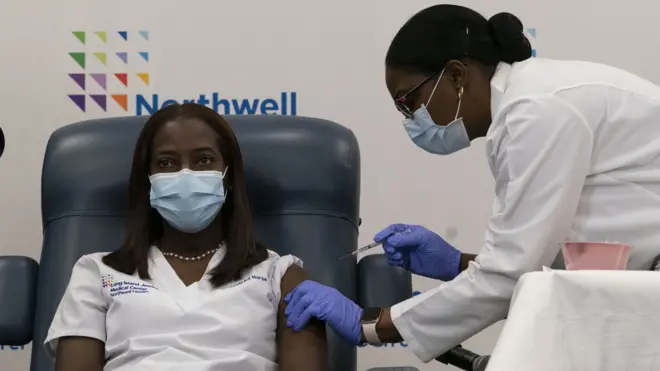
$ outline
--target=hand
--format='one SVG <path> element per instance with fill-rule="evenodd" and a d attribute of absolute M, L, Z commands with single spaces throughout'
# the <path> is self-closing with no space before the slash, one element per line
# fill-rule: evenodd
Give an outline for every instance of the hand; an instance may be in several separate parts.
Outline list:
<path fill-rule="evenodd" d="M 284 300 L 287 304 L 285 311 L 288 327 L 292 327 L 295 332 L 303 329 L 313 317 L 325 322 L 344 340 L 354 345 L 360 344 L 362 327 L 361 320 L 363 309 L 335 289 L 309 280 L 301 282 L 292 292 L 285 296 Z"/>
<path fill-rule="evenodd" d="M 390 265 L 401 267 L 415 274 L 445 281 L 453 280 L 459 273 L 459 268 L 461 252 L 453 247 L 437 234 L 421 226 L 404 224 L 392 224 L 374 236 L 375 242 L 383 242 L 383 247 Z"/>

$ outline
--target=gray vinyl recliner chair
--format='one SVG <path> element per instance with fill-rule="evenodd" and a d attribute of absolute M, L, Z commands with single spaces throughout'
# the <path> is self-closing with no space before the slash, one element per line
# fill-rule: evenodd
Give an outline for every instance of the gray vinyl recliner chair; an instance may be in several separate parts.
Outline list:
<path fill-rule="evenodd" d="M 303 260 L 313 279 L 339 289 L 342 293 L 366 306 L 392 304 L 411 296 L 411 279 L 409 273 L 388 266 L 382 256 L 372 256 L 362 259 L 359 267 L 354 259 L 337 260 L 357 247 L 360 189 L 360 156 L 357 140 L 350 130 L 330 121 L 310 118 L 279 116 L 226 116 L 238 138 L 244 159 L 246 180 L 259 240 L 269 248 L 281 254 L 295 254 Z M 11 303 L 0 308 L 0 344 L 21 345 L 33 340 L 31 371 L 52 371 L 53 363 L 44 352 L 42 344 L 58 304 L 68 283 L 73 265 L 82 254 L 115 250 L 122 242 L 127 199 L 128 182 L 134 146 L 146 117 L 125 117 L 86 121 L 61 128 L 53 133 L 48 143 L 43 166 L 42 183 L 43 246 L 40 264 L 23 257 L 0 257 L 0 303 Z M 356 371 L 356 348 L 345 343 L 328 330 L 330 371 Z M 13 277 L 11 286 L 5 277 Z"/>

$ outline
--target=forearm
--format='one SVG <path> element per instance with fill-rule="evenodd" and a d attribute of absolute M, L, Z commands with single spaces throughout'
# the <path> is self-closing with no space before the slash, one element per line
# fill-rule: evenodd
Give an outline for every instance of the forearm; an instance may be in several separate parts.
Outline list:
<path fill-rule="evenodd" d="M 443 354 L 499 320 L 505 318 L 515 281 L 506 275 L 493 272 L 482 272 L 477 264 L 471 264 L 467 272 L 444 284 L 398 304 L 390 308 L 390 315 L 397 330 L 412 352 L 425 362 Z"/>
<path fill-rule="evenodd" d="M 401 336 L 395 326 L 392 320 L 390 312 L 390 308 L 383 308 L 383 310 L 379 321 L 376 326 L 376 332 L 379 338 L 382 343 L 397 343 L 403 341 Z"/>
<path fill-rule="evenodd" d="M 376 327 L 377 334 L 382 343 L 397 343 L 403 341 L 401 336 L 394 324 L 391 317 L 390 308 L 384 308 L 379 321 Z M 467 269 L 471 261 L 474 261 L 477 255 L 462 253 L 460 257 L 459 269 L 459 273 Z"/>
<path fill-rule="evenodd" d="M 462 272 L 468 268 L 470 262 L 475 260 L 477 256 L 477 255 L 473 254 L 461 253 L 459 265 L 459 273 Z"/>

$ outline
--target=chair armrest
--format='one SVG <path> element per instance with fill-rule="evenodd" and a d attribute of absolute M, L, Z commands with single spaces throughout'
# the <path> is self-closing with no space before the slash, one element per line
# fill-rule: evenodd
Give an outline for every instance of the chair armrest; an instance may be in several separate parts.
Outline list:
<path fill-rule="evenodd" d="M 412 296 L 412 280 L 410 272 L 398 267 L 393 267 L 388 264 L 385 254 L 373 254 L 365 257 L 360 260 L 358 264 L 358 304 L 364 307 L 389 307 L 407 299 Z"/>
<path fill-rule="evenodd" d="M 38 263 L 29 257 L 17 256 L 0 256 L 0 344 L 14 346 L 25 345 L 32 341 L 38 273 Z"/>

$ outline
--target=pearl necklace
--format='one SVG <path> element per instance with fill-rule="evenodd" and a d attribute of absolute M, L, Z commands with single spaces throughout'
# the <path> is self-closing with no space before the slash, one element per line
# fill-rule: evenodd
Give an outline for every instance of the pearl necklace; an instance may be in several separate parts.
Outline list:
<path fill-rule="evenodd" d="M 201 254 L 201 255 L 189 257 L 187 256 L 183 256 L 179 254 L 171 252 L 162 252 L 163 256 L 171 257 L 186 261 L 196 261 L 200 260 L 209 255 L 211 255 L 217 252 L 220 248 L 224 247 L 224 242 L 216 248 L 207 251 Z"/>

